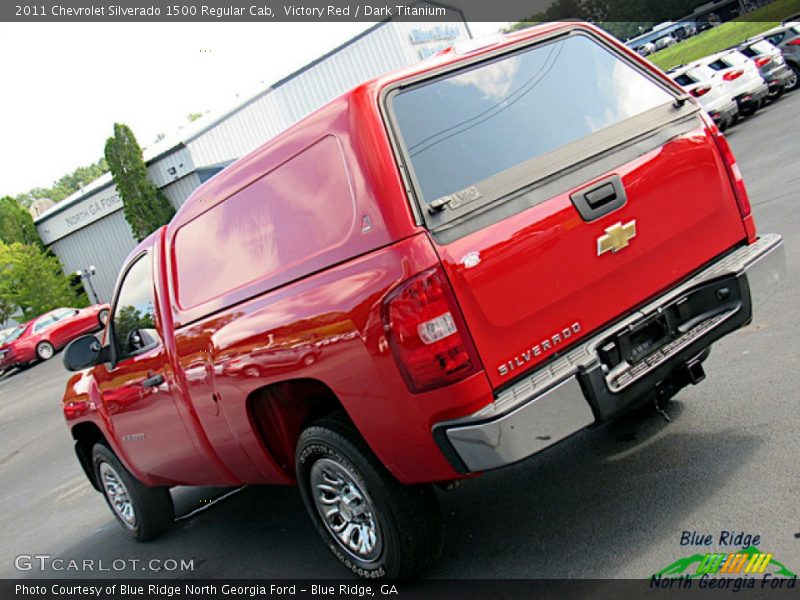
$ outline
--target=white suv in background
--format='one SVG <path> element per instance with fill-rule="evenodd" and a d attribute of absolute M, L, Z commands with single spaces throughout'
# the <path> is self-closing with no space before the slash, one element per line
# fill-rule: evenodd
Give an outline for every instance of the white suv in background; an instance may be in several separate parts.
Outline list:
<path fill-rule="evenodd" d="M 722 132 L 737 121 L 739 112 L 737 102 L 732 99 L 722 78 L 717 76 L 717 72 L 704 64 L 694 64 L 681 66 L 669 71 L 668 75 L 677 83 L 683 87 L 690 95 L 696 98 L 715 122 Z"/>
<path fill-rule="evenodd" d="M 715 71 L 725 87 L 727 93 L 737 102 L 739 109 L 739 114 L 746 117 L 754 113 L 764 102 L 769 92 L 768 86 L 761 75 L 755 62 L 737 50 L 728 50 L 704 58 L 698 63 L 709 67 Z"/>

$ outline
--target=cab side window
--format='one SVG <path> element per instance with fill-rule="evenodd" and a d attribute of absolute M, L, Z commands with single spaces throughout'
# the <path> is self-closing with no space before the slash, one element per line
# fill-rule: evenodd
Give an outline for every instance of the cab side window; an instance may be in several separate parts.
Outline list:
<path fill-rule="evenodd" d="M 121 286 L 114 311 L 112 325 L 117 358 L 117 362 L 156 346 L 160 341 L 155 325 L 155 315 L 151 256 L 146 254 L 136 260 L 126 274 Z"/>
<path fill-rule="evenodd" d="M 45 330 L 54 324 L 57 320 L 51 315 L 47 315 L 39 318 L 35 323 L 33 329 L 33 333 L 37 333 L 41 332 Z"/>
<path fill-rule="evenodd" d="M 53 312 L 52 314 L 55 322 L 63 321 L 68 318 L 72 317 L 78 313 L 78 309 L 65 308 L 67 309 L 61 309 Z"/>

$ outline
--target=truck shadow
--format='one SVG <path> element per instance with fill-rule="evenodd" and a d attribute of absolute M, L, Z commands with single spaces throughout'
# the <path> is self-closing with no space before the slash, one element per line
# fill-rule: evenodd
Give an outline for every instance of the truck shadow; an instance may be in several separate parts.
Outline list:
<path fill-rule="evenodd" d="M 655 542 L 674 537 L 677 550 L 681 522 L 710 502 L 719 503 L 719 490 L 762 444 L 760 437 L 736 429 L 699 435 L 683 432 L 676 426 L 685 407 L 678 399 L 667 408 L 672 424 L 654 412 L 640 412 L 585 432 L 529 460 L 464 484 L 460 493 L 444 495 L 443 504 L 447 530 L 446 559 L 437 564 L 436 577 L 459 577 L 468 572 L 473 577 L 519 577 L 522 572 L 538 578 L 586 578 L 603 579 L 632 574 L 617 575 L 632 559 Z M 634 577 L 648 577 L 652 573 L 639 573 Z M 620 557 L 611 562 L 603 557 Z M 731 505 L 741 499 L 731 498 Z"/>
<path fill-rule="evenodd" d="M 679 534 L 676 523 L 715 498 L 726 480 L 762 443 L 759 437 L 736 430 L 698 435 L 682 432 L 655 413 L 631 416 L 580 434 L 527 461 L 464 483 L 456 491 L 440 494 L 446 536 L 444 553 L 426 576 L 436 578 L 483 577 L 610 578 L 618 572 L 615 561 L 600 560 L 599 556 L 634 556 L 655 539 Z M 215 503 L 232 489 L 180 488 L 173 491 L 178 517 L 174 531 L 151 543 L 139 544 L 126 537 L 109 514 L 104 526 L 59 555 L 62 559 L 101 559 L 105 566 L 138 559 L 118 571 L 27 573 L 32 577 L 261 578 L 340 578 L 349 576 L 323 544 L 307 516 L 296 488 L 249 486 Z M 191 570 L 172 570 L 169 561 L 192 561 Z M 676 421 L 685 407 L 677 400 L 667 410 Z"/>

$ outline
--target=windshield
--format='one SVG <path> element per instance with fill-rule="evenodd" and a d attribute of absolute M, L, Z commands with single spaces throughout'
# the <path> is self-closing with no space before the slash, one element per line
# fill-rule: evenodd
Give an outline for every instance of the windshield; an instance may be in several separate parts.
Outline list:
<path fill-rule="evenodd" d="M 12 342 L 19 338 L 25 330 L 25 325 L 21 325 L 7 336 L 3 342 L 5 344 Z"/>
<path fill-rule="evenodd" d="M 585 36 L 580 35 L 526 49 L 401 91 L 390 101 L 406 153 L 412 164 L 418 195 L 424 203 L 454 201 L 446 197 L 456 194 L 460 201 L 471 201 L 481 196 L 472 186 L 523 163 L 671 101 L 670 94 L 610 51 Z"/>
<path fill-rule="evenodd" d="M 707 66 L 703 65 L 698 65 L 687 71 L 687 74 L 696 81 L 705 81 L 710 79 L 715 76 L 715 71 Z"/>
<path fill-rule="evenodd" d="M 750 57 L 766 54 L 770 54 L 774 48 L 772 44 L 763 40 L 750 45 L 742 50 L 743 54 Z"/>

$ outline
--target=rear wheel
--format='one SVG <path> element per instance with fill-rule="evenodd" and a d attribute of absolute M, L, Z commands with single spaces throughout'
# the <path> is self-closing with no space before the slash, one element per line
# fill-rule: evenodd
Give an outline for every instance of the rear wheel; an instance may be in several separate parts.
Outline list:
<path fill-rule="evenodd" d="M 327 418 L 317 422 L 302 433 L 298 444 L 296 462 L 297 478 L 304 503 L 314 524 L 328 547 L 346 567 L 354 573 L 367 578 L 408 578 L 424 570 L 440 552 L 442 539 L 441 520 L 436 497 L 431 485 L 403 486 L 389 474 L 350 425 L 342 420 Z"/>
<path fill-rule="evenodd" d="M 800 80 L 800 66 L 794 65 L 789 65 L 792 72 L 792 75 L 788 81 L 785 87 L 785 91 L 790 91 L 796 89 Z"/>
<path fill-rule="evenodd" d="M 108 447 L 102 444 L 95 444 L 92 454 L 95 476 L 101 490 L 112 512 L 127 533 L 138 541 L 146 541 L 154 538 L 170 529 L 174 521 L 174 508 L 170 492 L 165 488 L 150 488 L 145 486 L 130 473 Z"/>
<path fill-rule="evenodd" d="M 770 94 L 769 94 L 768 98 L 770 102 L 774 102 L 780 98 L 784 94 L 785 90 L 785 86 L 779 86 Z"/>
<path fill-rule="evenodd" d="M 752 102 L 741 106 L 739 110 L 739 114 L 743 117 L 748 117 L 754 114 L 758 109 L 761 103 L 756 102 Z"/>
<path fill-rule="evenodd" d="M 49 360 L 54 355 L 55 351 L 54 346 L 50 342 L 44 341 L 39 343 L 36 347 L 36 354 L 39 359 L 43 361 Z"/>

